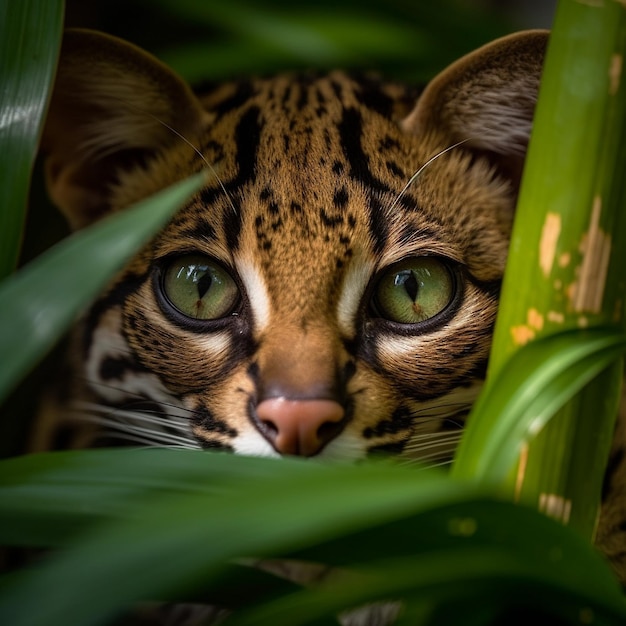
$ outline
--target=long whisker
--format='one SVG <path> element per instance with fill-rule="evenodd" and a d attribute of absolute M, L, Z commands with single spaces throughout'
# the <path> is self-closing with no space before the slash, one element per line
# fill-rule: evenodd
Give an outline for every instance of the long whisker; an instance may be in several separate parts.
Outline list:
<path fill-rule="evenodd" d="M 126 106 L 154 120 L 180 139 L 191 148 L 201 159 L 217 181 L 229 204 L 235 214 L 238 213 L 232 198 L 218 174 L 215 168 L 202 153 L 197 146 L 196 146 L 177 130 L 153 114 L 133 104 L 122 98 L 119 98 L 114 95 L 108 96 L 121 102 Z"/>
<path fill-rule="evenodd" d="M 99 438 L 110 436 L 119 440 L 130 441 L 151 446 L 157 445 L 190 449 L 199 449 L 199 445 L 191 435 L 187 420 L 169 417 L 165 418 L 153 413 L 128 411 L 86 402 L 75 404 L 75 413 L 79 415 L 81 421 L 106 428 L 99 433 Z"/>
<path fill-rule="evenodd" d="M 470 140 L 469 137 L 450 146 L 439 152 L 432 157 L 417 170 L 411 177 L 404 187 L 392 202 L 389 208 L 389 213 L 395 208 L 409 188 L 426 168 L 434 161 L 448 152 Z"/>
<path fill-rule="evenodd" d="M 194 150 L 195 153 L 200 157 L 207 167 L 215 177 L 219 185 L 234 213 L 237 214 L 237 210 L 232 198 L 218 174 L 215 168 L 195 145 L 175 129 L 162 120 L 150 113 L 146 112 L 144 113 L 152 118 L 178 137 L 185 143 Z"/>

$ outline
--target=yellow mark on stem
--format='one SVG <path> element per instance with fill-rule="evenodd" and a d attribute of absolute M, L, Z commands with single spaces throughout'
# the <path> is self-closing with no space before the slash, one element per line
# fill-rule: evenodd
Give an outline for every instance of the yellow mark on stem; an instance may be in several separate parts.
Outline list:
<path fill-rule="evenodd" d="M 579 328 L 587 328 L 589 325 L 589 319 L 584 316 L 580 316 L 577 321 L 577 324 Z"/>
<path fill-rule="evenodd" d="M 583 258 L 579 279 L 575 284 L 572 293 L 572 304 L 574 311 L 579 312 L 587 311 L 593 313 L 599 313 L 601 309 L 610 257 L 611 245 L 611 237 L 600 228 L 600 220 L 602 201 L 597 195 L 594 199 L 589 229 L 581 242 L 581 250 Z"/>
<path fill-rule="evenodd" d="M 521 447 L 516 477 L 514 497 L 515 501 L 519 501 L 521 497 L 521 493 L 525 476 L 526 467 L 527 467 L 529 447 L 528 443 L 523 443 Z"/>
<path fill-rule="evenodd" d="M 554 289 L 557 290 L 557 291 L 561 289 L 563 285 L 561 280 L 558 279 L 554 281 Z"/>
<path fill-rule="evenodd" d="M 539 510 L 549 516 L 565 524 L 569 522 L 572 504 L 571 500 L 568 500 L 557 494 L 553 494 L 541 493 L 539 499 Z"/>
<path fill-rule="evenodd" d="M 528 310 L 527 317 L 527 322 L 529 326 L 541 332 L 544 324 L 544 319 L 542 314 L 537 310 L 532 308 Z"/>
<path fill-rule="evenodd" d="M 539 254 L 539 261 L 543 274 L 547 278 L 551 271 L 556 252 L 556 248 L 561 228 L 561 215 L 554 213 L 547 213 L 543 227 L 540 241 Z"/>
<path fill-rule="evenodd" d="M 562 324 L 565 320 L 565 316 L 561 312 L 555 311 L 550 311 L 547 313 L 547 317 L 548 321 L 559 324 Z"/>
<path fill-rule="evenodd" d="M 520 346 L 524 345 L 534 338 L 536 333 L 533 329 L 526 325 L 520 325 L 518 326 L 511 327 L 511 333 L 513 341 L 515 345 Z"/>
<path fill-rule="evenodd" d="M 559 256 L 558 263 L 559 267 L 564 268 L 568 266 L 571 260 L 571 254 L 568 252 L 564 252 Z"/>
<path fill-rule="evenodd" d="M 623 58 L 621 54 L 616 53 L 612 55 L 609 70 L 609 95 L 616 95 L 619 89 L 621 78 L 623 63 Z"/>

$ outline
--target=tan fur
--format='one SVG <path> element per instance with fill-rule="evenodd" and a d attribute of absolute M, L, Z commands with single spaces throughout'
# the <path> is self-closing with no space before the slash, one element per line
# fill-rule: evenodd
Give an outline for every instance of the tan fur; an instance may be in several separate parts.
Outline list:
<path fill-rule="evenodd" d="M 92 432 L 94 421 L 104 422 L 125 439 L 116 419 L 124 411 L 146 420 L 134 403 L 146 400 L 176 426 L 176 438 L 155 429 L 155 444 L 230 449 L 238 453 L 277 455 L 271 432 L 254 415 L 263 399 L 284 398 L 294 402 L 330 401 L 341 405 L 345 418 L 316 452 L 323 458 L 359 459 L 381 450 L 436 463 L 449 459 L 465 417 L 482 383 L 506 256 L 516 194 L 536 97 L 547 33 L 535 31 L 498 40 L 452 65 L 431 82 L 420 97 L 412 88 L 368 77 L 357 79 L 339 72 L 323 76 L 283 76 L 222 85 L 199 97 L 158 62 L 123 42 L 84 32 L 68 34 L 44 140 L 50 193 L 75 228 L 125 207 L 209 165 L 215 177 L 129 265 L 94 306 L 74 335 L 72 392 L 48 420 L 39 448 L 53 447 L 55 424 Z M 431 323 L 402 328 L 384 321 L 370 302 L 381 273 L 404 259 L 438 257 L 449 266 L 457 292 L 456 300 Z M 223 320 L 199 325 L 180 318 L 164 300 L 159 276 L 172 256 L 192 252 L 217 261 L 234 276 L 242 293 L 240 306 Z M 603 521 L 599 536 L 619 566 L 624 558 Z M 626 518 L 623 509 L 609 508 L 605 517 L 615 529 Z"/>

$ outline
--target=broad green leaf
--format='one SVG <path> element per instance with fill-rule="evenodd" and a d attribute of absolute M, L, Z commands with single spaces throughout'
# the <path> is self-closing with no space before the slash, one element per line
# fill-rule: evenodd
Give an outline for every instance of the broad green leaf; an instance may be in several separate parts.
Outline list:
<path fill-rule="evenodd" d="M 0 82 L 2 95 L 0 99 L 0 279 L 11 273 L 16 265 L 22 239 L 22 230 L 27 201 L 31 170 L 37 150 L 43 115 L 50 91 L 59 50 L 62 29 L 64 1 L 60 0 L 5 0 L 0 5 Z"/>
<path fill-rule="evenodd" d="M 456 455 L 452 475 L 502 485 L 515 467 L 522 447 L 533 439 L 560 407 L 593 378 L 621 356 L 626 347 L 626 335 L 618 331 L 598 328 L 585 331 L 568 331 L 543 337 L 519 349 L 489 383 L 472 410 L 467 428 Z"/>
<path fill-rule="evenodd" d="M 113 273 L 121 268 L 125 262 L 204 182 L 205 174 L 201 173 L 173 186 L 138 204 L 134 210 L 130 209 L 72 235 L 33 261 L 0 285 L 0 357 L 2 364 L 0 371 L 0 402 L 11 389 L 50 348 L 91 299 L 96 296 Z"/>
<path fill-rule="evenodd" d="M 355 571 L 343 571 L 332 577 L 318 589 L 297 591 L 277 600 L 236 613 L 224 622 L 230 626 L 262 626 L 268 624 L 287 624 L 291 626 L 318 624 L 318 620 L 376 601 L 387 602 L 400 599 L 408 609 L 430 607 L 420 622 L 408 621 L 400 623 L 439 626 L 457 626 L 468 622 L 468 608 L 480 604 L 490 608 L 491 617 L 510 607 L 512 615 L 521 608 L 532 608 L 546 620 L 547 616 L 562 626 L 579 624 L 581 614 L 594 614 L 594 624 L 621 625 L 626 617 L 625 606 L 613 582 L 611 595 L 604 589 L 589 589 L 582 580 L 578 585 L 563 581 L 563 567 L 547 558 L 536 560 L 499 542 L 477 547 L 468 541 L 468 545 L 451 549 L 434 549 L 392 560 L 371 563 Z M 523 533 L 519 521 L 509 520 L 515 529 Z M 489 626 L 495 622 L 487 619 L 473 623 Z M 438 611 L 439 607 L 446 607 L 447 620 Z M 574 567 L 583 566 L 583 559 L 576 559 Z M 466 507 L 468 514 L 472 514 L 472 504 Z"/>
<path fill-rule="evenodd" d="M 449 484 L 442 475 L 429 476 L 417 487 L 414 472 L 388 468 L 354 467 L 338 468 L 317 466 L 311 463 L 292 464 L 287 473 L 277 462 L 273 465 L 282 472 L 271 480 L 255 480 L 253 474 L 237 489 L 211 499 L 205 493 L 187 492 L 157 496 L 125 511 L 121 519 L 85 537 L 49 564 L 5 588 L 0 596 L 0 623 L 10 617 L 13 626 L 100 623 L 118 609 L 141 598 L 167 596 L 202 580 L 208 586 L 213 582 L 224 564 L 233 558 L 252 554 L 267 555 L 283 550 L 295 549 L 330 536 L 335 536 L 444 500 L 453 493 L 468 494 L 467 486 Z M 212 455 L 185 451 L 206 467 L 205 481 L 212 481 Z M 38 603 L 29 607 L 24 600 L 37 592 Z M 79 596 L 73 591 L 78 585 L 81 589 Z"/>
<path fill-rule="evenodd" d="M 114 504 L 117 496 L 105 490 L 119 482 L 138 490 L 131 498 L 121 488 L 118 512 L 105 511 L 100 523 L 83 527 L 76 542 L 37 569 L 6 581 L 0 593 L 0 622 L 9 619 L 12 626 L 103 624 L 108 616 L 139 599 L 185 597 L 191 592 L 225 589 L 234 574 L 231 562 L 242 555 L 306 557 L 350 567 L 352 573 L 306 598 L 297 592 L 295 605 L 289 594 L 273 608 L 256 608 L 252 613 L 318 606 L 293 620 L 264 621 L 258 616 L 250 623 L 292 623 L 324 616 L 363 600 L 407 594 L 409 600 L 463 598 L 465 588 L 485 595 L 495 584 L 511 591 L 519 581 L 563 599 L 563 606 L 592 606 L 600 613 L 624 617 L 621 595 L 609 569 L 579 537 L 531 510 L 485 498 L 477 489 L 429 471 L 374 465 L 336 467 L 295 460 L 250 459 L 199 452 L 118 450 L 94 453 L 51 455 L 0 464 L 4 483 L 0 491 L 3 518 L 14 501 L 19 514 L 11 523 L 20 524 L 20 514 L 44 527 L 52 516 L 45 508 L 52 502 L 37 482 L 44 481 L 71 515 L 81 500 L 88 510 L 105 493 Z M 282 588 L 268 583 L 271 600 Z M 80 477 L 81 463 L 90 477 L 84 483 Z M 137 480 L 128 472 L 136 461 Z M 38 597 L 37 605 L 26 601 L 29 597 Z M 63 492 L 79 491 L 69 498 Z M 93 484 L 92 494 L 83 487 Z M 155 469 L 150 486 L 150 468 Z"/>

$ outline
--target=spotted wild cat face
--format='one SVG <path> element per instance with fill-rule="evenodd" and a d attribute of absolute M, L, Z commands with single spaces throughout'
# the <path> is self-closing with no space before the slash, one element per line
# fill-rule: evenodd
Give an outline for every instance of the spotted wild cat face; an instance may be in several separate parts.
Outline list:
<path fill-rule="evenodd" d="M 73 404 L 86 421 L 103 418 L 119 438 L 262 455 L 290 454 L 355 459 L 381 451 L 434 461 L 449 456 L 484 374 L 513 213 L 517 185 L 534 106 L 545 35 L 534 32 L 501 40 L 451 66 L 418 97 L 414 90 L 368 77 L 354 78 L 338 72 L 323 76 L 282 76 L 223 85 L 197 99 L 180 80 L 144 54 L 110 38 L 78 32 L 69 35 L 46 136 L 50 193 L 76 227 L 123 207 L 209 165 L 213 175 L 210 182 L 134 260 L 89 311 L 75 341 L 76 390 Z M 101 75 L 130 72 L 137 88 L 111 94 L 76 75 L 97 44 Z M 72 133 L 66 112 L 80 111 Z"/>

